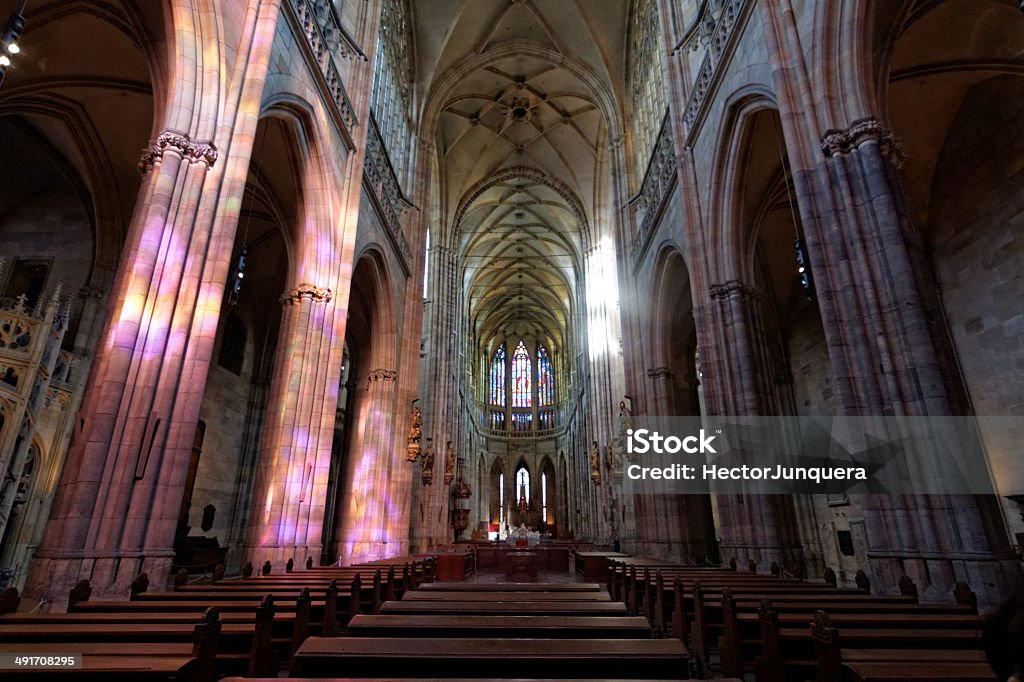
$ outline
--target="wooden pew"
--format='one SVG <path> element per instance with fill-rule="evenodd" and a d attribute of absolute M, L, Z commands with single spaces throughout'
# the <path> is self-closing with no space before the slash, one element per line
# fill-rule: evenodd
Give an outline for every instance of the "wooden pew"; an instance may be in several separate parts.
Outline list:
<path fill-rule="evenodd" d="M 76 626 L 69 630 L 55 627 L 52 623 L 35 629 L 34 634 L 23 625 L 0 626 L 0 654 L 77 654 L 82 656 L 82 667 L 74 670 L 21 670 L 18 675 L 34 679 L 80 677 L 92 679 L 190 680 L 194 682 L 212 682 L 218 678 L 215 659 L 223 627 L 215 609 L 208 609 L 199 621 L 188 628 L 190 639 L 163 636 L 159 633 L 146 633 L 140 641 L 124 641 L 118 636 L 115 641 L 103 641 L 109 632 L 98 635 L 92 632 L 90 627 Z"/>
<path fill-rule="evenodd" d="M 845 628 L 854 628 L 884 626 L 888 623 L 897 622 L 901 625 L 925 628 L 982 628 L 984 620 L 974 612 L 973 606 L 967 604 L 960 606 L 936 604 L 893 604 L 866 594 L 858 603 L 842 602 L 832 603 L 823 597 L 816 605 L 805 602 L 771 602 L 771 607 L 777 614 L 777 620 L 782 627 L 800 627 L 809 622 L 814 612 L 823 609 L 829 610 L 835 622 Z M 758 610 L 761 606 L 748 602 L 739 602 L 728 592 L 724 592 L 718 606 L 721 619 L 721 636 L 718 646 L 722 672 L 729 675 L 740 675 L 745 668 L 753 668 L 754 657 L 761 647 Z M 705 614 L 712 609 L 706 603 L 702 609 Z M 696 657 L 699 648 L 696 643 L 693 649 Z"/>
<path fill-rule="evenodd" d="M 157 641 L 162 638 L 172 641 L 180 641 L 188 626 L 181 622 L 180 614 L 201 613 L 206 609 L 215 608 L 219 618 L 222 609 L 231 609 L 235 616 L 230 624 L 220 623 L 220 646 L 217 656 L 218 663 L 224 672 L 242 669 L 253 675 L 276 671 L 278 652 L 288 657 L 297 648 L 308 633 L 310 599 L 308 590 L 300 592 L 293 607 L 294 613 L 281 619 L 275 619 L 276 609 L 272 595 L 265 595 L 257 602 L 224 602 L 173 600 L 162 602 L 154 600 L 119 601 L 93 601 L 86 599 L 92 593 L 85 580 L 76 585 L 77 595 L 69 603 L 70 621 L 61 622 L 62 614 L 54 614 L 52 619 L 41 622 L 10 616 L 0 617 L 0 636 L 16 641 L 33 641 L 33 637 L 77 633 L 91 641 Z M 82 613 L 134 614 L 128 617 L 104 618 L 99 622 L 86 624 L 73 619 Z M 171 617 L 165 618 L 158 617 L 162 612 Z M 275 623 L 279 632 L 275 637 Z"/>
<path fill-rule="evenodd" d="M 609 602 L 497 602 L 447 601 L 419 601 L 399 600 L 384 603 L 380 610 L 382 614 L 403 615 L 423 614 L 472 615 L 500 615 L 593 616 L 625 616 L 629 614 L 621 603 Z"/>
<path fill-rule="evenodd" d="M 755 659 L 756 678 L 760 682 L 770 682 L 797 677 L 801 679 L 814 675 L 818 667 L 816 645 L 810 627 L 781 627 L 776 613 L 767 601 L 759 614 L 761 630 L 761 653 Z M 981 629 L 946 627 L 937 628 L 923 627 L 904 627 L 897 615 L 890 624 L 881 623 L 873 627 L 838 628 L 838 638 L 852 649 L 917 650 L 981 650 Z"/>
<path fill-rule="evenodd" d="M 444 615 L 357 615 L 348 625 L 348 634 L 361 637 L 420 637 L 424 636 L 454 638 L 496 638 L 501 637 L 579 638 L 650 639 L 653 632 L 645 618 L 637 617 L 548 616 L 516 615 L 512 616 Z"/>
<path fill-rule="evenodd" d="M 601 591 L 602 586 L 596 583 L 509 583 L 505 582 L 491 583 L 438 582 L 423 584 L 421 590 L 428 592 L 438 591 L 447 592 L 596 592 Z"/>
<path fill-rule="evenodd" d="M 893 680 L 955 680 L 959 682 L 991 682 L 996 678 L 982 649 L 855 649 L 843 647 L 840 631 L 825 612 L 818 610 L 811 625 L 811 636 L 815 644 L 817 668 L 816 682 L 840 682 L 851 679 L 866 682 L 879 682 Z"/>
<path fill-rule="evenodd" d="M 517 591 L 513 592 L 495 591 L 474 592 L 470 591 L 451 591 L 429 590 L 424 589 L 404 595 L 403 601 L 451 601 L 482 602 L 514 602 L 529 601 L 552 602 L 611 602 L 606 592 L 550 591 L 545 592 Z"/>
<path fill-rule="evenodd" d="M 520 675 L 565 679 L 622 677 L 628 679 L 656 677 L 671 679 L 687 679 L 687 651 L 680 641 L 672 639 L 653 640 L 633 639 L 478 639 L 410 638 L 313 638 L 307 640 L 295 656 L 295 675 L 328 675 L 340 669 L 357 673 L 373 671 L 376 676 L 450 676 L 456 666 L 459 675 L 476 679 L 492 676 L 495 670 L 508 670 Z"/>

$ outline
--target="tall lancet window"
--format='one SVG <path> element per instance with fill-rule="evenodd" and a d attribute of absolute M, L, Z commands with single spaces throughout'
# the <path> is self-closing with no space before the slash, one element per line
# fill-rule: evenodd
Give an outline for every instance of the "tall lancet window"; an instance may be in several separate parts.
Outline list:
<path fill-rule="evenodd" d="M 629 90 L 634 153 L 636 162 L 636 176 L 639 182 L 646 170 L 667 108 L 664 72 L 660 47 L 661 37 L 656 0 L 635 0 L 630 25 L 630 39 Z"/>
<path fill-rule="evenodd" d="M 532 406 L 532 388 L 531 384 L 532 366 L 531 359 L 524 342 L 520 341 L 513 356 L 511 377 L 512 381 L 512 407 L 524 408 Z"/>
<path fill-rule="evenodd" d="M 405 178 L 412 136 L 412 123 L 411 116 L 413 71 L 411 20 L 406 0 L 384 0 L 382 9 L 374 67 L 374 81 L 371 96 L 371 111 L 396 174 L 400 181 Z"/>
<path fill-rule="evenodd" d="M 490 405 L 505 407 L 506 402 L 505 391 L 506 363 L 506 351 L 505 346 L 503 343 L 492 357 L 490 371 Z"/>
<path fill-rule="evenodd" d="M 540 344 L 537 349 L 538 377 L 538 405 L 542 407 L 554 404 L 555 400 L 555 385 L 554 372 L 550 356 L 545 347 Z"/>

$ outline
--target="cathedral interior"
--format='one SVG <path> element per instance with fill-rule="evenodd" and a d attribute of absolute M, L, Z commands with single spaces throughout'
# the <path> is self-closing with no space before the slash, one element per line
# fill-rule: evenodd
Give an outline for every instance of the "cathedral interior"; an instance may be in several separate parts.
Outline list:
<path fill-rule="evenodd" d="M 769 681 L 814 678 L 767 671 L 773 656 L 744 650 L 746 594 L 775 595 L 771 580 L 882 597 L 909 598 L 936 618 L 981 618 L 1015 595 L 1024 548 L 1024 3 L 1003 0 L 0 0 L 0 310 L 0 591 L 0 658 L 42 644 L 11 618 L 70 613 L 86 585 L 96 606 L 154 593 L 287 576 L 334 576 L 354 614 L 378 567 L 370 617 L 424 580 L 486 586 L 489 573 L 542 578 L 555 585 L 586 579 L 677 648 L 672 671 L 622 655 L 568 672 L 561 662 L 517 672 L 522 677 L 690 676 Z M 685 418 L 710 430 L 719 418 L 971 420 L 972 462 L 985 491 L 914 492 L 862 487 L 847 492 L 664 494 L 633 476 L 626 434 L 650 417 Z M 717 608 L 721 574 L 740 622 L 722 638 L 685 633 L 698 581 Z M 953 658 L 924 676 L 883 679 L 993 680 L 986 663 Z M 329 670 L 314 654 L 291 651 L 267 668 L 255 652 L 245 673 Z M 453 634 L 446 677 L 490 678 L 463 643 Z M 921 662 L 962 646 L 937 639 L 892 645 Z M 296 611 L 290 584 L 270 582 L 265 589 Z M 805 629 L 816 613 L 784 613 L 775 622 Z M 909 664 L 883 658 L 844 681 Z M 325 616 L 309 640 L 329 639 L 339 621 Z M 847 637 L 840 606 L 827 613 Z M 315 605 L 326 586 L 310 577 Z"/>

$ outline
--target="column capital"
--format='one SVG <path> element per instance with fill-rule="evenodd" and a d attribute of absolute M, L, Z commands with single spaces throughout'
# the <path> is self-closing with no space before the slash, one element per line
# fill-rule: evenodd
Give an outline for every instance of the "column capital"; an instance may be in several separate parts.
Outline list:
<path fill-rule="evenodd" d="M 877 144 L 883 157 L 888 158 L 897 168 L 901 167 L 905 159 L 905 153 L 899 140 L 895 134 L 874 117 L 869 117 L 856 121 L 845 130 L 833 129 L 826 132 L 821 141 L 821 148 L 827 158 L 849 154 L 864 144 L 873 142 Z"/>
<path fill-rule="evenodd" d="M 333 296 L 332 290 L 328 288 L 322 288 L 312 284 L 304 283 L 294 289 L 286 292 L 280 298 L 280 303 L 288 305 L 300 304 L 303 298 L 309 299 L 312 303 L 326 303 L 330 302 Z"/>
<path fill-rule="evenodd" d="M 744 301 L 756 301 L 760 299 L 760 295 L 755 288 L 738 280 L 731 280 L 722 284 L 714 285 L 710 286 L 710 295 L 712 300 L 719 300 L 738 299 Z"/>
<path fill-rule="evenodd" d="M 163 132 L 151 143 L 149 147 L 144 149 L 138 166 L 140 173 L 146 174 L 158 163 L 162 160 L 164 153 L 169 150 L 175 151 L 191 163 L 202 163 L 211 168 L 220 154 L 213 142 L 200 142 L 194 141 L 185 133 L 168 129 Z"/>
<path fill-rule="evenodd" d="M 102 299 L 106 293 L 104 290 L 97 287 L 87 285 L 80 288 L 78 292 L 79 299 Z"/>
<path fill-rule="evenodd" d="M 662 366 L 664 367 L 651 368 L 647 369 L 646 372 L 647 376 L 652 379 L 668 379 L 674 377 L 675 373 L 670 368 Z"/>
<path fill-rule="evenodd" d="M 394 382 L 397 378 L 397 371 L 393 370 L 379 368 L 370 371 L 368 375 L 368 381 L 371 383 L 382 381 L 389 382 Z"/>

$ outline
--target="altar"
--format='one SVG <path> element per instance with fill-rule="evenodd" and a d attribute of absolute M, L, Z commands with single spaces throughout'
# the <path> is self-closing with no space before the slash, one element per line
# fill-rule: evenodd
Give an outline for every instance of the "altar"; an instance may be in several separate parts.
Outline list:
<path fill-rule="evenodd" d="M 505 554 L 505 580 L 511 582 L 536 582 L 538 579 L 538 556 L 536 552 L 510 551 Z"/>

